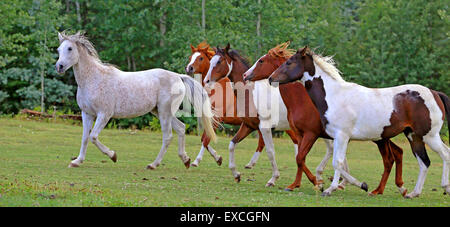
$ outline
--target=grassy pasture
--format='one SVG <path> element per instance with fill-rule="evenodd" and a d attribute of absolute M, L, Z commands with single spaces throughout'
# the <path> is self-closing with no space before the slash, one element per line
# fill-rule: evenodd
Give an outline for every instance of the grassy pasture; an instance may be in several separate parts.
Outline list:
<path fill-rule="evenodd" d="M 316 206 L 450 206 L 450 196 L 444 195 L 440 184 L 443 164 L 437 154 L 428 149 L 431 162 L 422 195 L 414 199 L 405 199 L 400 196 L 394 183 L 394 171 L 390 177 L 383 196 L 370 197 L 362 190 L 354 186 L 348 186 L 343 190 L 336 191 L 331 197 L 321 197 L 320 192 L 316 192 L 304 175 L 301 189 L 286 193 L 283 189 L 294 180 L 296 169 L 292 142 L 286 138 L 275 138 L 276 158 L 281 175 L 275 187 L 266 188 L 265 184 L 271 175 L 271 168 L 267 156 L 263 154 L 255 167 L 250 170 L 244 169 L 244 165 L 249 161 L 256 147 L 257 139 L 249 137 L 236 146 L 236 160 L 238 168 L 242 175 L 242 180 L 239 184 L 235 183 L 228 166 L 228 144 L 231 138 L 221 137 L 213 147 L 225 158 L 220 168 L 206 152 L 199 167 L 186 169 L 177 155 L 177 139 L 175 135 L 161 166 L 154 171 L 144 168 L 155 159 L 159 151 L 161 143 L 161 133 L 146 131 L 118 130 L 106 129 L 100 134 L 100 141 L 118 153 L 118 163 L 113 163 L 92 144 L 88 145 L 87 158 L 80 168 L 67 168 L 71 158 L 78 155 L 80 146 L 82 126 L 5 118 L 0 118 L 0 206 L 244 206 L 291 206 L 295 207 Z M 381 158 L 375 144 L 368 142 L 350 142 L 348 156 L 350 171 L 357 179 L 367 182 L 371 191 L 378 185 L 383 170 Z M 404 170 L 403 175 L 406 187 L 410 192 L 414 187 L 418 172 L 418 165 L 404 137 L 398 137 L 393 140 L 404 149 Z M 325 153 L 325 145 L 320 139 L 314 146 L 307 158 L 307 165 L 312 171 L 316 168 Z M 186 151 L 193 161 L 200 147 L 200 137 L 188 135 L 186 139 Z M 324 173 L 326 188 L 331 183 L 327 178 L 333 175 L 331 159 Z"/>

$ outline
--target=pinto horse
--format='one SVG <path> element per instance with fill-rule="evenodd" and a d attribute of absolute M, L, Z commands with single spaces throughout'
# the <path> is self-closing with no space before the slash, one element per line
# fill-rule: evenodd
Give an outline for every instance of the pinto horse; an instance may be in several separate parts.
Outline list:
<path fill-rule="evenodd" d="M 266 99 L 260 96 L 264 96 L 265 91 L 258 89 L 259 85 L 252 83 L 245 83 L 243 75 L 249 68 L 248 62 L 234 50 L 230 50 L 229 44 L 223 49 L 217 48 L 216 54 L 212 58 L 208 72 L 204 80 L 205 84 L 213 83 L 227 76 L 234 84 L 236 90 L 238 110 L 242 112 L 241 118 L 243 122 L 239 130 L 230 142 L 229 149 L 230 154 L 229 167 L 238 183 L 240 180 L 240 174 L 236 169 L 234 154 L 235 146 L 252 132 L 259 129 L 265 144 L 268 157 L 272 165 L 272 178 L 267 182 L 266 186 L 273 186 L 279 177 L 279 171 L 275 159 L 275 154 L 274 145 L 272 139 L 271 129 L 282 130 L 286 130 L 295 145 L 295 153 L 297 150 L 297 140 L 294 133 L 290 130 L 287 118 L 287 111 L 278 92 L 274 91 L 275 97 L 270 105 L 275 105 L 268 112 L 267 105 L 257 105 L 258 102 L 266 103 Z M 306 166 L 303 166 L 303 170 L 306 174 L 308 178 L 315 186 L 319 186 L 315 176 L 309 170 Z M 261 84 L 261 87 L 270 88 L 270 85 L 265 86 Z"/>
<path fill-rule="evenodd" d="M 316 179 L 323 182 L 321 174 L 332 154 L 332 142 L 322 126 L 320 115 L 304 86 L 298 82 L 283 84 L 279 86 L 281 96 L 288 110 L 288 120 L 291 128 L 295 133 L 300 145 L 296 160 L 299 167 L 296 179 L 293 184 L 289 185 L 286 189 L 289 191 L 300 185 L 302 173 L 301 165 L 304 165 L 307 154 L 318 137 L 326 138 L 326 144 L 330 146 L 325 157 L 316 170 Z M 275 47 L 269 50 L 267 54 L 258 59 L 255 63 L 244 75 L 244 80 L 249 81 L 254 81 L 265 80 L 283 63 L 295 53 L 288 47 L 290 42 L 286 42 Z M 385 166 L 383 175 L 379 185 L 370 195 L 383 194 L 386 183 L 394 161 L 396 161 L 396 183 L 400 189 L 403 185 L 402 174 L 402 158 L 403 150 L 387 138 L 377 143 L 379 149 Z M 345 181 L 338 186 L 342 188 Z M 407 190 L 403 190 L 404 195 Z"/>
<path fill-rule="evenodd" d="M 221 123 L 224 123 L 232 125 L 241 125 L 242 121 L 240 117 L 237 117 L 235 113 L 237 113 L 236 98 L 233 90 L 230 85 L 230 80 L 226 77 L 217 82 L 210 91 L 209 95 L 211 99 L 212 105 L 215 110 L 215 112 L 219 114 L 217 121 Z M 197 47 L 191 46 L 192 55 L 189 58 L 189 62 L 185 69 L 187 74 L 191 76 L 198 73 L 202 75 L 202 84 L 204 87 L 204 81 L 209 68 L 211 58 L 215 55 L 215 51 L 205 42 L 201 42 Z M 202 158 L 205 149 L 211 154 L 220 166 L 222 162 L 222 157 L 218 155 L 216 151 L 209 145 L 210 139 L 204 133 L 201 138 L 202 144 L 201 149 L 197 157 L 191 165 L 197 167 Z M 265 146 L 260 132 L 258 129 L 259 137 L 258 146 L 252 158 L 244 168 L 250 169 L 255 166 L 260 154 Z M 216 95 L 216 90 L 221 91 L 220 95 Z"/>
<path fill-rule="evenodd" d="M 446 117 L 448 122 L 450 102 L 448 96 L 443 93 L 435 91 L 421 85 L 411 84 L 385 88 L 369 88 L 353 83 L 347 82 L 342 78 L 331 57 L 323 57 L 316 54 L 307 47 L 304 47 L 284 63 L 270 76 L 269 80 L 274 82 L 285 83 L 301 80 L 310 94 L 320 114 L 325 131 L 334 141 L 333 166 L 335 170 L 334 178 L 330 187 L 321 194 L 327 196 L 337 189 L 338 180 L 341 175 L 352 184 L 360 186 L 360 182 L 349 174 L 343 167 L 346 155 L 347 145 L 350 140 L 371 140 L 376 142 L 391 138 L 403 132 L 408 140 L 420 167 L 417 183 L 413 191 L 405 196 L 407 198 L 418 197 L 422 191 L 430 161 L 425 148 L 425 143 L 434 151 L 439 154 L 443 162 L 443 169 L 441 185 L 447 194 L 450 194 L 449 174 L 450 156 L 450 149 L 441 139 L 439 133 Z"/>
<path fill-rule="evenodd" d="M 68 167 L 79 167 L 85 159 L 86 151 L 89 139 L 103 153 L 116 162 L 117 154 L 101 143 L 98 136 L 111 118 L 127 118 L 136 117 L 151 112 L 159 118 L 163 135 L 161 149 L 155 161 L 147 166 L 148 169 L 155 169 L 160 164 L 172 138 L 172 128 L 178 135 L 178 154 L 185 166 L 189 168 L 190 159 L 185 152 L 185 125 L 174 116 L 184 98 L 193 103 L 196 113 L 201 113 L 201 122 L 208 136 L 214 140 L 215 133 L 211 122 L 213 118 L 209 98 L 200 83 L 188 76 L 161 69 L 154 69 L 138 72 L 124 72 L 113 66 L 101 62 L 95 49 L 90 41 L 82 34 L 67 35 L 63 32 L 58 34 L 60 45 L 58 49 L 59 58 L 56 64 L 56 70 L 60 75 L 73 66 L 75 79 L 77 83 L 77 102 L 82 112 L 83 132 L 80 152 L 78 157 L 70 163 Z"/>

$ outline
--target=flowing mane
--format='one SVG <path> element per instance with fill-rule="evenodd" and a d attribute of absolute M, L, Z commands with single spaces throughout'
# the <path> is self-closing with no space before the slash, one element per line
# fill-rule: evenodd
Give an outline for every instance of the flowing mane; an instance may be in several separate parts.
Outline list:
<path fill-rule="evenodd" d="M 280 44 L 273 48 L 268 51 L 268 54 L 272 57 L 279 57 L 287 59 L 291 57 L 291 56 L 295 54 L 295 50 L 291 49 L 288 49 L 289 44 L 290 46 L 290 41 L 287 41 L 287 42 Z"/>
<path fill-rule="evenodd" d="M 240 55 L 238 51 L 233 49 L 233 50 L 228 51 L 228 55 L 235 60 L 237 60 L 241 62 L 248 68 L 250 68 L 250 64 L 248 60 Z M 217 53 L 220 53 L 221 55 L 225 55 L 225 51 L 223 49 L 219 48 L 217 48 Z"/>
<path fill-rule="evenodd" d="M 332 56 L 326 56 L 324 57 L 320 55 L 315 53 L 312 51 L 308 49 L 308 53 L 312 56 L 314 63 L 317 65 L 331 77 L 336 80 L 339 81 L 343 82 L 344 80 L 341 75 L 341 72 L 336 68 L 336 64 Z"/>
<path fill-rule="evenodd" d="M 198 44 L 197 49 L 198 51 L 202 51 L 210 60 L 215 54 L 215 52 L 206 41 L 202 41 L 202 42 Z"/>
<path fill-rule="evenodd" d="M 76 34 L 70 35 L 67 34 L 66 31 L 64 31 L 60 33 L 60 34 L 63 39 L 59 42 L 61 43 L 66 40 L 76 43 L 78 47 L 84 48 L 89 55 L 93 57 L 96 61 L 102 65 L 109 67 L 117 68 L 118 70 L 118 67 L 112 64 L 102 62 L 100 58 L 99 57 L 98 53 L 94 47 L 94 45 L 87 38 L 84 33 L 85 32 L 77 32 Z"/>

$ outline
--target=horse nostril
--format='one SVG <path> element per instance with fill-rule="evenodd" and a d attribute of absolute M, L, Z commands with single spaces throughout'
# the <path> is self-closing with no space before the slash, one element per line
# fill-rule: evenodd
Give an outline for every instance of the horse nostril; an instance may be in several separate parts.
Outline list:
<path fill-rule="evenodd" d="M 272 77 L 269 77 L 269 83 L 272 83 L 273 79 Z"/>
<path fill-rule="evenodd" d="M 62 70 L 63 69 L 63 65 L 61 63 L 59 66 L 59 70 Z"/>
<path fill-rule="evenodd" d="M 189 69 L 189 71 L 193 72 L 192 71 L 194 70 L 192 66 L 190 66 Z"/>

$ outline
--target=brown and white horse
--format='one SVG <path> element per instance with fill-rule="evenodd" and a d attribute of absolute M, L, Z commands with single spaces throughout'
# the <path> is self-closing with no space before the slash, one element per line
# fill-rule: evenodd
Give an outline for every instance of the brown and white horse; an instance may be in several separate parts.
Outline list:
<path fill-rule="evenodd" d="M 280 94 L 288 111 L 288 120 L 291 128 L 294 132 L 300 145 L 296 160 L 299 167 L 295 182 L 286 188 L 290 191 L 301 184 L 302 166 L 310 149 L 318 137 L 329 138 L 322 125 L 320 115 L 304 86 L 298 82 L 279 85 Z M 289 41 L 273 48 L 255 62 L 255 63 L 244 75 L 244 80 L 253 81 L 265 80 L 283 63 L 294 54 L 294 50 L 288 49 Z M 400 189 L 403 185 L 402 174 L 402 158 L 403 150 L 388 139 L 377 142 L 385 166 L 383 175 L 379 185 L 370 195 L 383 194 L 386 183 L 394 162 L 396 160 L 396 183 Z M 316 170 L 316 176 L 319 182 L 322 180 L 321 175 L 329 159 L 332 155 L 332 147 L 328 149 L 325 157 Z M 325 139 L 326 144 L 332 144 L 332 140 Z M 406 189 L 401 192 L 406 195 Z"/>
<path fill-rule="evenodd" d="M 353 83 L 347 82 L 342 78 L 331 57 L 322 57 L 312 52 L 309 48 L 305 47 L 299 50 L 273 73 L 269 79 L 272 82 L 286 83 L 301 80 L 309 92 L 321 116 L 323 126 L 327 134 L 334 139 L 334 145 L 333 166 L 335 170 L 334 178 L 330 187 L 324 191 L 322 195 L 330 195 L 338 186 L 338 180 L 341 174 L 351 183 L 360 186 L 360 182 L 353 177 L 343 168 L 346 155 L 347 145 L 350 140 L 367 140 L 378 141 L 391 138 L 403 132 L 407 138 L 420 167 L 420 171 L 414 191 L 406 195 L 407 198 L 418 197 L 421 193 L 430 162 L 425 147 L 425 143 L 434 151 L 438 153 L 443 161 L 443 169 L 441 185 L 447 194 L 450 194 L 449 174 L 450 156 L 450 149 L 441 139 L 439 133 L 450 108 L 450 101 L 447 95 L 430 89 L 420 85 L 412 84 L 386 88 L 369 88 Z"/>
<path fill-rule="evenodd" d="M 206 88 L 211 99 L 211 102 L 217 116 L 216 117 L 218 122 L 233 125 L 241 125 L 242 121 L 240 117 L 237 117 L 236 102 L 236 98 L 233 90 L 230 85 L 230 80 L 226 77 L 216 82 L 213 89 Z M 192 55 L 189 58 L 189 62 L 185 69 L 187 74 L 192 76 L 195 74 L 201 74 L 202 78 L 202 85 L 204 86 L 203 81 L 205 78 L 209 68 L 211 58 L 215 55 L 215 51 L 206 42 L 202 42 L 197 47 L 191 46 Z M 202 158 L 205 148 L 213 156 L 218 164 L 221 165 L 222 161 L 222 157 L 209 145 L 210 139 L 204 133 L 201 138 L 202 146 L 200 151 L 196 159 L 191 165 L 197 167 Z M 252 158 L 245 168 L 250 169 L 255 165 L 261 152 L 265 146 L 260 132 L 258 129 L 259 137 L 258 146 Z"/>
<path fill-rule="evenodd" d="M 235 146 L 253 131 L 260 130 L 266 146 L 266 151 L 271 162 L 272 166 L 272 177 L 265 186 L 273 186 L 280 175 L 275 159 L 275 154 L 274 145 L 272 139 L 271 129 L 282 130 L 286 130 L 293 142 L 297 145 L 297 141 L 293 132 L 289 130 L 289 124 L 287 120 L 287 111 L 278 93 L 274 92 L 275 96 L 269 104 L 263 96 L 269 94 L 262 90 L 257 88 L 258 86 L 270 89 L 270 85 L 265 86 L 264 84 L 245 83 L 243 75 L 249 68 L 248 62 L 234 50 L 230 50 L 229 44 L 223 49 L 217 48 L 216 53 L 211 60 L 210 67 L 204 81 L 206 85 L 220 80 L 225 77 L 228 77 L 234 85 L 236 92 L 238 116 L 240 116 L 243 122 L 239 130 L 230 143 L 229 148 L 230 155 L 229 166 L 235 179 L 239 182 L 240 178 L 240 174 L 236 169 L 234 154 Z M 319 186 L 316 178 L 304 164 L 303 168 L 309 180 L 316 186 Z M 297 150 L 297 146 L 295 146 L 295 153 Z M 263 103 L 262 108 L 260 104 Z"/>

